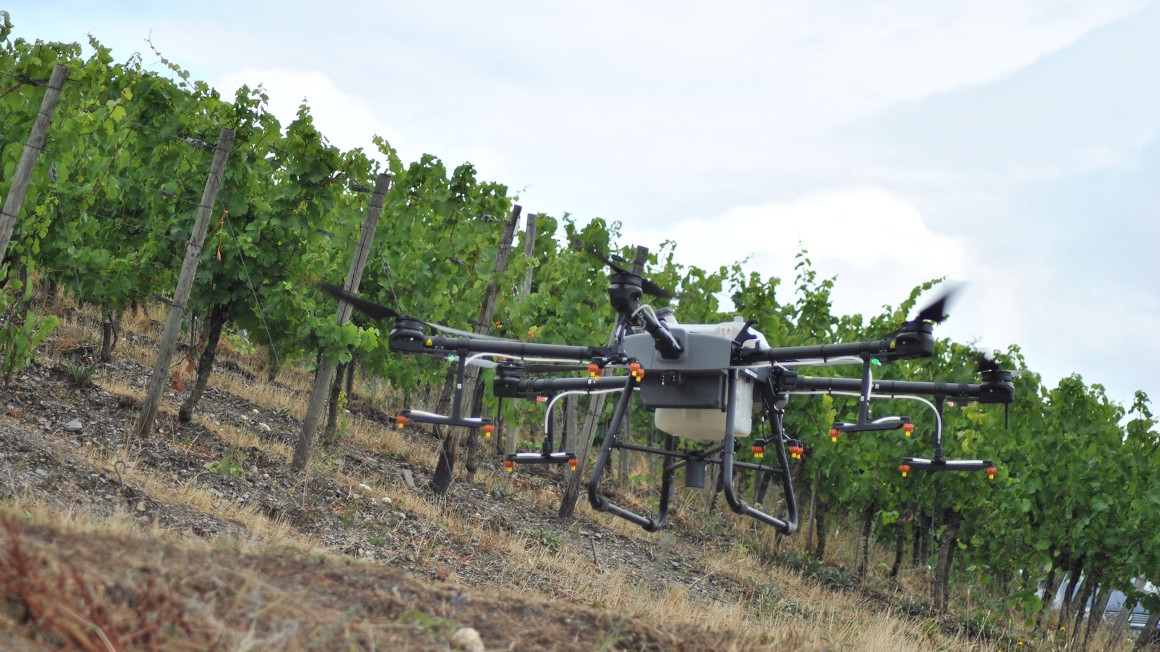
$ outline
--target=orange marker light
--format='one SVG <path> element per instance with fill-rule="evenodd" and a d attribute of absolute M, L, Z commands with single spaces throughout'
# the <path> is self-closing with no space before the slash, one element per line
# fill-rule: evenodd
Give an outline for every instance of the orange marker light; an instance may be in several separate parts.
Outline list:
<path fill-rule="evenodd" d="M 571 471 L 576 471 L 576 470 L 578 466 L 578 460 L 576 459 L 570 459 L 568 462 Z"/>
<path fill-rule="evenodd" d="M 644 373 L 644 369 L 639 363 L 635 362 L 630 364 L 629 371 L 630 369 L 630 375 L 638 381 L 642 380 Z"/>
<path fill-rule="evenodd" d="M 903 478 L 907 477 L 911 469 L 910 465 L 905 464 L 901 464 L 899 468 Z"/>
<path fill-rule="evenodd" d="M 905 432 L 905 436 L 909 438 L 915 429 L 914 423 L 904 423 L 901 429 Z"/>
<path fill-rule="evenodd" d="M 752 450 L 753 454 L 756 459 L 763 459 L 765 451 L 765 447 L 760 445 L 753 445 Z"/>
<path fill-rule="evenodd" d="M 590 363 L 588 366 L 588 370 L 590 377 L 596 378 L 601 376 L 602 371 L 600 367 L 595 363 Z"/>
<path fill-rule="evenodd" d="M 832 441 L 836 443 L 840 435 L 840 431 L 835 428 L 831 428 L 829 434 Z"/>
<path fill-rule="evenodd" d="M 514 471 L 515 463 L 513 460 L 505 460 L 504 463 L 505 469 L 510 473 Z"/>
<path fill-rule="evenodd" d="M 482 426 L 482 430 L 486 438 L 490 438 L 495 429 L 494 425 L 490 424 L 486 424 Z"/>
<path fill-rule="evenodd" d="M 994 480 L 997 471 L 996 467 L 992 466 L 987 468 L 986 471 L 989 480 Z"/>
<path fill-rule="evenodd" d="M 804 447 L 798 446 L 790 446 L 789 450 L 793 459 L 803 459 L 804 455 Z"/>
<path fill-rule="evenodd" d="M 402 415 L 399 415 L 396 417 L 397 429 L 402 430 L 407 421 L 406 417 Z"/>

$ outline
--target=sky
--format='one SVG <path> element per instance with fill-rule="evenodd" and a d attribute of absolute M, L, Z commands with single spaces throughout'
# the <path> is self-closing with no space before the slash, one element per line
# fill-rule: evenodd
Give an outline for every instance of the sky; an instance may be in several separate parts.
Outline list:
<path fill-rule="evenodd" d="M 783 279 L 781 299 L 789 299 L 795 252 L 805 248 L 821 277 L 835 276 L 834 307 L 840 313 L 878 314 L 884 305 L 898 305 L 920 282 L 943 277 L 962 282 L 964 290 L 937 334 L 989 350 L 1016 344 L 1049 387 L 1072 372 L 1105 387 L 1110 398 L 1129 406 L 1136 389 L 1160 396 L 1160 0 L 980 0 L 975 2 L 791 0 L 584 2 L 529 1 L 329 2 L 218 0 L 188 3 L 9 0 L 6 4 L 18 38 L 85 42 L 91 33 L 121 60 L 138 51 L 151 69 L 163 70 L 148 44 L 224 93 L 260 84 L 270 95 L 270 109 L 287 123 L 304 99 L 332 145 L 369 149 L 372 136 L 384 136 L 407 161 L 431 152 L 451 166 L 470 160 L 482 178 L 508 184 L 526 211 L 620 222 L 622 243 L 658 248 L 665 239 L 675 241 L 678 262 L 712 269 L 744 259 L 746 269 Z"/>

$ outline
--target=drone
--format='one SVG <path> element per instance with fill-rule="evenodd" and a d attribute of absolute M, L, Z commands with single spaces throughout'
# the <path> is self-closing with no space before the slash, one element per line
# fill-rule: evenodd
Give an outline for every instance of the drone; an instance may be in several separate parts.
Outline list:
<path fill-rule="evenodd" d="M 500 399 L 535 399 L 548 403 L 541 451 L 513 453 L 503 460 L 507 470 L 526 464 L 566 465 L 575 471 L 580 461 L 574 452 L 556 449 L 551 414 L 559 399 L 570 394 L 619 394 L 587 483 L 588 501 L 594 509 L 621 517 L 653 533 L 666 525 L 676 474 L 682 471 L 686 488 L 704 488 L 708 466 L 719 467 L 723 493 L 731 510 L 791 535 L 800 528 L 790 462 L 803 456 L 804 446 L 786 434 L 782 420 L 791 395 L 823 394 L 857 396 L 859 408 L 854 422 L 835 422 L 828 433 L 835 441 L 843 433 L 914 430 L 913 420 L 905 416 L 871 417 L 870 401 L 875 398 L 914 399 L 933 409 L 936 419 L 934 452 L 931 457 L 905 457 L 898 468 L 904 476 L 916 471 L 984 471 L 993 479 L 996 469 L 992 459 L 946 459 L 942 443 L 942 412 L 947 402 L 1011 405 L 1014 399 L 1013 374 L 982 355 L 977 370 L 982 382 L 968 383 L 874 380 L 873 365 L 933 356 L 933 325 L 942 322 L 949 294 L 942 295 L 885 338 L 801 346 L 771 346 L 752 320 L 737 319 L 716 324 L 681 324 L 671 308 L 654 309 L 643 302 L 646 295 L 668 300 L 675 297 L 653 282 L 622 267 L 598 252 L 590 252 L 609 268 L 608 299 L 618 318 L 609 346 L 593 346 L 534 343 L 480 335 L 425 321 L 373 302 L 335 285 L 323 284 L 320 289 L 373 318 L 394 320 L 387 344 L 392 352 L 455 358 L 457 387 L 448 415 L 406 408 L 396 416 L 400 427 L 407 421 L 479 429 L 490 436 L 496 420 L 466 413 L 462 398 L 466 366 L 473 363 L 494 368 L 493 394 Z M 614 503 L 600 486 L 613 450 L 628 450 L 662 458 L 660 497 L 656 514 L 641 514 Z M 780 479 L 785 513 L 774 515 L 743 501 L 733 484 L 736 468 Z M 657 428 L 665 433 L 661 447 L 636 444 L 617 436 L 634 400 L 652 413 Z M 752 452 L 760 460 L 771 447 L 777 462 L 769 465 L 737 460 L 741 440 L 751 437 L 757 411 L 771 424 L 768 437 L 753 437 Z M 795 371 L 799 367 L 859 363 L 861 378 L 810 377 Z M 583 371 L 586 375 L 555 376 L 544 373 Z"/>

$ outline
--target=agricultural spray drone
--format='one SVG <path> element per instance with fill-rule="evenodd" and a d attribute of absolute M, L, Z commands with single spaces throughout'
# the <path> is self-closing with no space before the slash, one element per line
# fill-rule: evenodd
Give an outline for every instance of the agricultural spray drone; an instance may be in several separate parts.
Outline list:
<path fill-rule="evenodd" d="M 789 459 L 803 455 L 802 443 L 787 436 L 781 420 L 791 395 L 823 393 L 858 396 L 857 420 L 834 423 L 829 434 L 835 439 L 843 433 L 914 429 L 911 419 L 903 416 L 871 417 L 871 398 L 911 398 L 927 404 L 936 414 L 935 447 L 932 458 L 905 457 L 899 466 L 903 474 L 923 470 L 985 471 L 992 478 L 996 470 L 990 460 L 945 459 L 942 448 L 942 407 L 947 400 L 1009 405 L 1015 396 L 1011 373 L 980 357 L 979 384 L 873 380 L 872 365 L 934 355 L 933 325 L 945 319 L 945 293 L 884 339 L 785 347 L 772 346 L 753 327 L 756 322 L 737 320 L 714 324 L 680 324 L 670 308 L 655 310 L 641 302 L 645 294 L 668 299 L 674 298 L 654 283 L 596 254 L 611 269 L 608 296 L 618 318 L 610 346 L 576 346 L 526 342 L 476 335 L 419 319 L 361 298 L 337 286 L 325 285 L 321 289 L 373 318 L 394 320 L 388 343 L 393 352 L 456 357 L 457 382 L 450 415 L 403 409 L 399 420 L 481 429 L 488 434 L 495 428 L 491 419 L 466 414 L 462 399 L 465 368 L 470 363 L 495 367 L 493 393 L 501 398 L 547 398 L 548 407 L 542 451 L 511 454 L 504 461 L 509 469 L 521 464 L 579 465 L 576 453 L 555 448 L 550 410 L 566 394 L 616 393 L 620 394 L 587 483 L 588 500 L 595 509 L 616 515 L 654 532 L 665 524 L 676 471 L 684 470 L 685 487 L 704 487 L 708 466 L 719 465 L 723 491 L 731 510 L 754 518 L 790 535 L 799 528 Z M 657 515 L 641 515 L 615 504 L 600 491 L 602 477 L 614 448 L 662 457 L 661 492 Z M 780 478 L 786 509 L 776 517 L 744 502 L 733 485 L 735 468 Z M 642 446 L 617 437 L 633 399 L 653 413 L 657 428 L 665 433 L 663 447 Z M 775 466 L 735 460 L 740 440 L 751 436 L 754 414 L 762 410 L 771 426 L 769 436 L 752 439 L 754 458 L 762 458 L 770 446 L 776 458 Z M 801 365 L 861 364 L 861 378 L 808 377 L 794 371 Z M 549 376 L 548 372 L 584 370 L 587 364 L 587 376 Z M 682 439 L 700 442 L 702 446 L 679 446 Z"/>

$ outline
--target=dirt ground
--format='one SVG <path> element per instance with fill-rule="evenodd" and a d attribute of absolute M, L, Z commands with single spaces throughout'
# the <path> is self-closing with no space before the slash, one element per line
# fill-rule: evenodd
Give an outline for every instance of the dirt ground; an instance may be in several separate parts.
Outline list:
<path fill-rule="evenodd" d="M 142 439 L 131 435 L 151 369 L 140 363 L 156 345 L 149 324 L 126 335 L 115 360 L 94 365 L 92 379 L 77 373 L 91 362 L 92 347 L 76 329 L 49 341 L 45 354 L 0 389 L 0 587 L 6 607 L 0 614 L 0 649 L 163 650 L 522 650 L 993 649 L 1017 642 L 1007 635 L 980 639 L 958 618 L 936 614 L 896 583 L 853 582 L 845 569 L 825 566 L 822 580 L 772 559 L 781 540 L 719 507 L 707 513 L 677 499 L 664 532 L 650 533 L 578 504 L 575 518 L 557 518 L 566 470 L 524 466 L 512 477 L 491 457 L 475 479 L 467 482 L 460 471 L 446 496 L 435 496 L 428 486 L 439 440 L 425 428 L 409 425 L 400 433 L 381 404 L 357 393 L 346 406 L 344 434 L 323 446 L 316 443 L 306 472 L 290 469 L 290 454 L 300 435 L 311 378 L 303 371 L 267 384 L 261 364 L 237 352 L 220 357 L 191 423 L 179 423 L 175 414 L 189 387 L 167 386 L 152 433 Z M 629 506 L 648 499 L 630 492 L 614 498 Z"/>
<path fill-rule="evenodd" d="M 441 649 L 450 646 L 471 649 L 469 642 L 448 642 L 461 625 L 476 629 L 487 649 L 745 649 L 762 646 L 761 638 L 667 623 L 611 612 L 572 587 L 558 587 L 549 568 L 511 568 L 504 554 L 433 522 L 389 497 L 392 492 L 410 492 L 419 500 L 551 552 L 564 547 L 591 552 L 592 580 L 607 572 L 625 573 L 656 592 L 677 584 L 707 602 L 732 599 L 754 589 L 704 568 L 706 538 L 688 539 L 670 535 L 647 540 L 627 538 L 584 518 L 562 522 L 537 495 L 558 494 L 559 481 L 550 474 L 521 473 L 510 489 L 489 490 L 477 483 L 456 482 L 447 498 L 435 498 L 425 487 L 430 470 L 412 467 L 404 460 L 340 443 L 327 449 L 328 463 L 341 473 L 293 472 L 287 462 L 257 446 L 239 447 L 216 435 L 205 423 L 254 431 L 261 440 L 292 446 L 302 426 L 283 410 L 266 409 L 210 385 L 192 423 L 179 424 L 167 409 L 158 416 L 156 432 L 143 441 L 128 436 L 140 408 L 136 398 L 108 392 L 102 385 L 144 387 L 150 369 L 123 358 L 98 368 L 98 381 L 77 385 L 65 365 L 33 366 L 16 375 L 0 402 L 0 498 L 11 504 L 37 503 L 52 512 L 134 522 L 139 527 L 107 532 L 77 531 L 6 509 L 0 536 L 10 611 L 19 617 L 6 623 L 10 644 L 89 649 L 183 648 L 320 648 Z M 198 546 L 196 542 L 257 542 L 242 518 L 222 518 L 132 480 L 126 466 L 153 471 L 178 492 L 191 487 L 207 491 L 214 501 L 249 509 L 290 527 L 293 533 L 316 542 L 322 553 L 237 544 Z M 351 408 L 373 419 L 386 417 L 356 403 Z M 503 591 L 518 573 L 521 596 Z M 430 435 L 417 429 L 407 435 L 435 445 Z M 374 478 L 374 485 L 342 481 L 351 478 Z M 181 397 L 167 388 L 171 407 Z M 78 616 L 66 626 L 66 612 Z"/>

